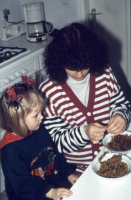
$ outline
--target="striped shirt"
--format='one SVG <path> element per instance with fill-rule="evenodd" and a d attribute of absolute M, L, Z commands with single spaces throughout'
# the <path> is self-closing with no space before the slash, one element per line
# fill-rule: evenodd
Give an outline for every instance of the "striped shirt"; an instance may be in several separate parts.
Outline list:
<path fill-rule="evenodd" d="M 88 104 L 86 108 L 82 103 L 76 96 L 71 89 L 67 84 L 58 84 L 53 82 L 48 78 L 41 83 L 39 89 L 44 92 L 49 102 L 48 106 L 46 107 L 45 112 L 46 117 L 44 123 L 45 127 L 49 132 L 53 140 L 56 144 L 59 152 L 63 153 L 68 163 L 77 163 L 77 171 L 82 172 L 84 171 L 86 167 L 90 164 L 102 147 L 102 143 L 97 144 L 93 144 L 86 135 L 83 130 L 83 126 L 89 124 L 89 123 L 100 122 L 107 125 L 111 117 L 116 113 L 121 113 L 124 117 L 128 125 L 130 120 L 129 111 L 130 107 L 129 103 L 126 99 L 120 87 L 117 83 L 116 79 L 110 67 L 108 67 L 102 75 L 98 76 L 94 76 L 90 73 L 90 83 Z"/>

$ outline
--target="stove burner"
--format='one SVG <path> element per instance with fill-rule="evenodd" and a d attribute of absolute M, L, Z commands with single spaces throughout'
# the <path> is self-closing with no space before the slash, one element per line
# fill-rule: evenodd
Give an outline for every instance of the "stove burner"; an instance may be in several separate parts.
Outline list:
<path fill-rule="evenodd" d="M 0 63 L 1 63 L 17 55 L 26 51 L 28 50 L 25 48 L 11 47 L 6 47 L 0 46 Z"/>
<path fill-rule="evenodd" d="M 4 57 L 8 59 L 8 58 L 12 57 L 12 52 L 11 51 L 7 51 L 4 53 Z"/>

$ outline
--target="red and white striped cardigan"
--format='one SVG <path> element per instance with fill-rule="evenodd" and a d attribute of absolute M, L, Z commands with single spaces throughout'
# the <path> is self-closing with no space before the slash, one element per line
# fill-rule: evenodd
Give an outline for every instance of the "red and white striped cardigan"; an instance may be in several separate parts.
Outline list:
<path fill-rule="evenodd" d="M 84 171 L 86 167 L 90 164 L 102 147 L 102 143 L 97 144 L 93 144 L 82 130 L 84 125 L 95 122 L 101 122 L 104 124 L 108 124 L 109 120 L 115 113 L 122 113 L 128 125 L 130 119 L 129 112 L 130 106 L 118 84 L 110 67 L 109 66 L 101 76 L 96 76 L 90 75 L 90 86 L 88 106 L 86 108 L 80 101 L 73 92 L 67 84 L 61 84 L 54 83 L 48 78 L 40 84 L 39 90 L 43 91 L 48 99 L 49 104 L 45 110 L 46 117 L 44 121 L 45 128 L 48 130 L 53 140 L 56 144 L 59 152 L 63 153 L 68 163 L 77 163 L 77 171 L 80 172 Z"/>

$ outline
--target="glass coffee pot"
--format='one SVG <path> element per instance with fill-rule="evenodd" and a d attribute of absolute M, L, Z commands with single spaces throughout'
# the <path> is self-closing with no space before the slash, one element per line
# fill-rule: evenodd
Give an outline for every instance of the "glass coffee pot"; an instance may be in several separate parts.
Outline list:
<path fill-rule="evenodd" d="M 36 37 L 34 38 L 45 36 L 47 34 L 51 33 L 53 29 L 53 25 L 52 24 L 48 22 L 42 21 L 43 22 L 31 23 L 27 23 L 27 28 L 28 36 L 31 37 Z"/>

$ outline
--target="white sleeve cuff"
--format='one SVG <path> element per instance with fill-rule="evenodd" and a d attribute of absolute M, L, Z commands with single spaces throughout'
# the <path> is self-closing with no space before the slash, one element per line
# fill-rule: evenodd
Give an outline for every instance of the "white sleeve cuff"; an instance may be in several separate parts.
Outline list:
<path fill-rule="evenodd" d="M 84 127 L 85 125 L 84 124 L 80 126 L 80 131 L 82 135 L 83 138 L 87 140 L 90 140 L 88 136 L 86 135 L 84 131 Z"/>
<path fill-rule="evenodd" d="M 116 114 L 119 114 L 120 113 L 124 118 L 126 122 L 125 116 L 122 112 L 118 111 L 114 113 L 113 116 Z"/>

